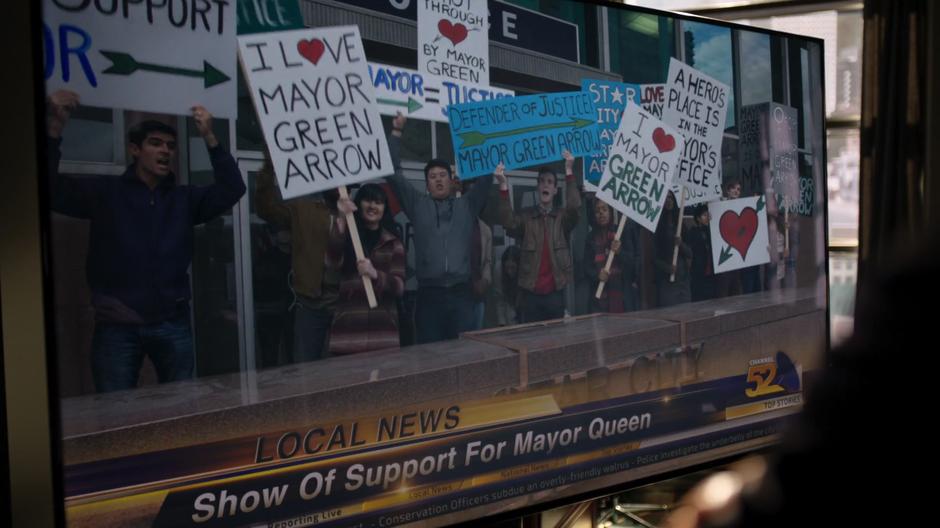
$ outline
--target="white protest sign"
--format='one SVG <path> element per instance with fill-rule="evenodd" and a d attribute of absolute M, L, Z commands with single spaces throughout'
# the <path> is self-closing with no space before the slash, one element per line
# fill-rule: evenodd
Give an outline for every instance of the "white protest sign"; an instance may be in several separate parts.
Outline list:
<path fill-rule="evenodd" d="M 676 175 L 676 184 L 683 187 L 684 205 L 692 205 L 721 198 L 721 147 L 730 97 L 730 90 L 728 86 L 675 59 L 671 59 L 666 86 L 665 106 L 663 110 L 663 121 L 676 129 L 685 139 L 682 154 Z"/>
<path fill-rule="evenodd" d="M 409 118 L 420 119 L 448 123 L 447 109 L 449 105 L 470 102 L 477 102 L 515 96 L 515 91 L 488 86 L 481 86 L 461 81 L 457 81 L 401 67 L 369 62 L 370 78 L 374 88 L 378 110 L 383 115 L 395 116 L 399 112 Z"/>
<path fill-rule="evenodd" d="M 489 68 L 488 3 L 484 0 L 417 0 L 418 50 L 418 70 L 427 73 L 458 81 L 468 82 L 483 86 L 489 85 Z"/>
<path fill-rule="evenodd" d="M 364 50 L 357 25 L 244 35 L 238 38 L 240 58 L 273 163 L 282 195 L 286 199 L 388 175 L 393 169 L 380 116 L 374 105 L 374 91 L 370 82 Z"/>
<path fill-rule="evenodd" d="M 679 157 L 682 138 L 675 130 L 643 110 L 631 100 L 627 105 L 610 149 L 610 154 L 596 196 L 649 230 L 655 232 Z"/>
<path fill-rule="evenodd" d="M 65 89 L 78 93 L 83 105 L 185 115 L 197 104 L 205 107 L 216 117 L 234 119 L 237 113 L 236 58 L 236 2 L 193 2 L 45 0 L 43 4 L 43 34 L 44 71 L 47 93 Z"/>
<path fill-rule="evenodd" d="M 770 262 L 767 212 L 765 198 L 761 196 L 711 202 L 708 205 L 710 216 L 710 228 L 713 262 L 715 273 L 720 273 L 767 263 Z"/>

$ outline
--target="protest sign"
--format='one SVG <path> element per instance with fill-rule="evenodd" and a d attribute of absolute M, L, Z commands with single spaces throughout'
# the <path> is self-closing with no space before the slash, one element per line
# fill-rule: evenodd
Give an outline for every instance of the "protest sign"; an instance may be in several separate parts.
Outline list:
<path fill-rule="evenodd" d="M 640 97 L 639 104 L 644 110 L 658 119 L 663 119 L 663 110 L 665 102 L 665 84 L 642 84 L 639 91 Z"/>
<path fill-rule="evenodd" d="M 662 120 L 683 135 L 685 139 L 676 177 L 676 184 L 682 186 L 684 199 L 679 200 L 686 205 L 692 205 L 721 198 L 721 147 L 730 96 L 730 90 L 728 86 L 677 60 L 671 58 L 665 93 L 666 97 Z"/>
<path fill-rule="evenodd" d="M 448 123 L 447 109 L 449 105 L 467 102 L 476 102 L 514 96 L 514 91 L 488 86 L 482 86 L 462 81 L 457 81 L 401 67 L 369 62 L 370 78 L 374 87 L 378 111 L 383 115 L 396 116 L 399 112 L 411 119 L 420 119 Z"/>
<path fill-rule="evenodd" d="M 766 205 L 764 195 L 738 199 L 709 202 L 708 207 L 711 218 L 710 225 L 713 265 L 716 273 L 720 273 L 767 263 L 770 262 L 768 225 Z"/>
<path fill-rule="evenodd" d="M 489 85 L 489 51 L 487 2 L 482 1 L 460 0 L 419 0 L 417 13 L 418 39 L 418 70 L 430 74 L 453 80 L 467 82 L 479 85 Z"/>
<path fill-rule="evenodd" d="M 648 230 L 655 232 L 678 159 L 682 138 L 677 131 L 655 118 L 631 101 L 627 106 L 611 147 L 610 155 L 597 193 L 598 197 Z"/>
<path fill-rule="evenodd" d="M 604 171 L 613 138 L 620 124 L 624 108 L 629 100 L 640 104 L 640 86 L 616 81 L 589 79 L 582 79 L 582 91 L 588 93 L 597 110 L 597 119 L 599 135 L 604 150 L 596 155 L 584 157 L 584 179 L 585 189 L 589 191 L 595 191 Z"/>
<path fill-rule="evenodd" d="M 772 102 L 744 106 L 741 110 L 740 126 L 741 182 L 745 194 L 767 193 L 774 198 L 774 206 L 789 213 L 797 213 L 803 216 L 811 216 L 814 208 L 815 198 L 815 187 L 811 178 L 800 177 L 798 146 L 798 113 L 795 108 Z"/>
<path fill-rule="evenodd" d="M 235 44 L 236 28 L 236 4 L 228 2 L 203 2 L 189 9 L 184 2 L 181 9 L 176 2 L 66 2 L 46 0 L 43 5 L 43 45 L 44 73 L 47 92 L 70 90 L 80 95 L 82 105 L 184 115 L 189 115 L 194 105 L 202 105 L 216 117 L 234 119 L 237 111 L 236 64 Z"/>
<path fill-rule="evenodd" d="M 461 178 L 466 179 L 492 173 L 499 163 L 503 162 L 507 170 L 560 160 L 566 148 L 576 157 L 592 155 L 602 150 L 596 122 L 596 111 L 589 94 L 580 91 L 542 94 L 449 106 L 448 112 L 457 168 Z"/>
<path fill-rule="evenodd" d="M 374 92 L 369 79 L 364 51 L 357 25 L 259 34 L 239 37 L 239 49 L 243 68 L 266 139 L 282 196 L 286 199 L 388 175 L 393 171 L 381 119 L 374 105 Z"/>

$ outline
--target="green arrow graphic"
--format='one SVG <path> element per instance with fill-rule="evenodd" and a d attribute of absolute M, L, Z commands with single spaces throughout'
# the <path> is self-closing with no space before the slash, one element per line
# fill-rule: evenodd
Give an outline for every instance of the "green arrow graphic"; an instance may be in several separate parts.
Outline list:
<path fill-rule="evenodd" d="M 732 257 L 731 249 L 730 245 L 729 247 L 725 247 L 721 252 L 719 258 L 719 265 L 723 264 L 725 262 Z"/>
<path fill-rule="evenodd" d="M 595 121 L 587 119 L 576 119 L 569 122 L 539 125 L 512 130 L 486 134 L 478 132 L 467 132 L 458 135 L 463 141 L 461 148 L 471 147 L 481 145 L 490 139 L 509 136 L 550 129 L 571 127 L 574 128 L 581 128 L 595 123 Z"/>
<path fill-rule="evenodd" d="M 407 107 L 409 114 L 414 112 L 418 110 L 424 106 L 419 102 L 413 98 L 409 97 L 409 100 L 406 102 L 393 100 L 391 99 L 377 98 L 376 101 L 381 104 L 397 106 Z"/>
<path fill-rule="evenodd" d="M 202 70 L 196 70 L 138 62 L 129 53 L 106 51 L 100 52 L 113 63 L 103 73 L 128 76 L 139 70 L 183 76 L 203 78 L 205 89 L 230 80 L 228 76 L 204 60 Z"/>
<path fill-rule="evenodd" d="M 765 198 L 762 194 L 758 199 L 756 211 L 759 212 L 764 208 L 765 204 Z"/>

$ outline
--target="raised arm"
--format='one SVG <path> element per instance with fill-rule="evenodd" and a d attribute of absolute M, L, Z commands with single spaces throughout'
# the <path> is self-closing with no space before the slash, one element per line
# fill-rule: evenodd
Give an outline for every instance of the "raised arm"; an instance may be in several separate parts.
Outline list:
<path fill-rule="evenodd" d="M 387 180 L 406 214 L 410 220 L 414 218 L 413 214 L 417 202 L 420 197 L 420 193 L 404 177 L 401 166 L 401 138 L 406 119 L 400 112 L 393 120 L 392 129 L 388 137 L 388 146 L 393 165 L 394 173 L 387 178 Z"/>
<path fill-rule="evenodd" d="M 565 211 L 563 217 L 564 226 L 565 230 L 569 232 L 575 228 L 579 221 L 582 202 L 580 190 L 578 187 L 577 180 L 573 173 L 574 157 L 567 149 L 563 154 L 565 161 L 566 199 Z"/>
<path fill-rule="evenodd" d="M 213 168 L 214 182 L 208 186 L 193 188 L 192 215 L 194 224 L 199 224 L 211 220 L 233 207 L 245 193 L 246 187 L 233 157 L 220 145 L 211 128 L 212 116 L 203 106 L 196 106 L 192 107 L 193 116 L 197 129 L 204 140 L 208 149 L 211 163 Z"/>
<path fill-rule="evenodd" d="M 494 172 L 494 177 L 498 183 L 500 192 L 500 197 L 498 209 L 498 216 L 499 222 L 506 230 L 509 235 L 518 240 L 524 236 L 525 232 L 525 223 L 521 217 L 513 212 L 509 192 L 508 183 L 502 161 L 496 168 Z"/>

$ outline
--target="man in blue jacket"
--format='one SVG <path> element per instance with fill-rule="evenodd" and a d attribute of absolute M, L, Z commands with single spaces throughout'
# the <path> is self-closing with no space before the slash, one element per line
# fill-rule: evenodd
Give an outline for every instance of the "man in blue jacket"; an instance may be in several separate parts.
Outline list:
<path fill-rule="evenodd" d="M 129 150 L 134 160 L 120 177 L 109 176 L 73 178 L 59 174 L 61 133 L 71 113 L 78 104 L 78 95 L 72 92 L 58 91 L 47 100 L 48 168 L 50 178 L 52 209 L 66 215 L 91 221 L 87 273 L 96 320 L 92 346 L 92 371 L 97 391 L 105 392 L 136 387 L 141 366 L 145 355 L 151 359 L 161 383 L 193 378 L 194 362 L 189 303 L 190 293 L 188 269 L 192 260 L 193 226 L 212 220 L 231 208 L 246 191 L 235 161 L 220 145 L 211 128 L 212 116 L 201 105 L 192 108 L 195 123 L 208 148 L 216 182 L 207 186 L 177 185 L 171 167 L 176 156 L 177 134 L 172 127 L 158 121 L 143 121 L 128 132 Z"/>
<path fill-rule="evenodd" d="M 492 182 L 492 177 L 481 177 L 469 192 L 458 198 L 454 196 L 451 166 L 447 161 L 436 159 L 430 160 L 424 168 L 427 193 L 421 192 L 410 184 L 402 174 L 400 159 L 400 138 L 407 119 L 400 114 L 393 120 L 393 127 L 388 142 L 395 172 L 388 180 L 403 209 L 413 224 L 415 241 L 415 265 L 418 284 L 415 319 L 417 344 L 457 338 L 458 333 L 475 329 L 475 301 L 471 279 L 471 241 Z"/>

